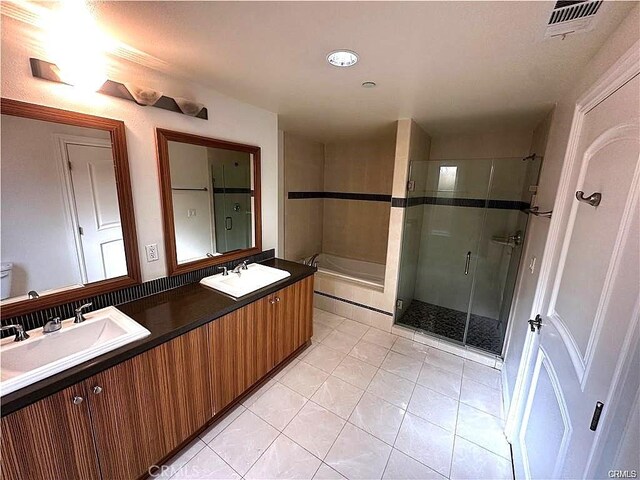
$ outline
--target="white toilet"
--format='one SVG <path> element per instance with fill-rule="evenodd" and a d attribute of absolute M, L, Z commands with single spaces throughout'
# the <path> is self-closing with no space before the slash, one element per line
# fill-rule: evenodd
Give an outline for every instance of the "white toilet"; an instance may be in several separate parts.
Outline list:
<path fill-rule="evenodd" d="M 1 268 L 0 279 L 0 299 L 3 300 L 9 297 L 11 292 L 12 272 L 13 264 L 9 262 L 0 264 Z"/>

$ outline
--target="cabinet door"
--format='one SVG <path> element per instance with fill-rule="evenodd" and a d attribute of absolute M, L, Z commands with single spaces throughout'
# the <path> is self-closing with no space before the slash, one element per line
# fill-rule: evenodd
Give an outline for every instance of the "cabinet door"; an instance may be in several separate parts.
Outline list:
<path fill-rule="evenodd" d="M 88 392 L 95 439 L 102 474 L 104 479 L 137 478 L 146 474 L 150 468 L 182 443 L 212 416 L 211 388 L 208 369 L 208 341 L 206 328 L 199 328 L 92 377 L 85 382 Z"/>
<path fill-rule="evenodd" d="M 298 348 L 311 338 L 312 334 L 313 298 L 313 275 L 277 292 L 276 297 L 277 311 L 275 321 L 275 364 L 279 363 L 285 359 Z"/>
<path fill-rule="evenodd" d="M 100 478 L 96 453 L 92 437 L 90 416 L 84 390 L 79 385 L 68 388 L 2 418 L 1 422 L 2 442 L 1 440 L 2 479 L 96 479 Z M 74 397 L 80 397 L 83 401 L 77 400 L 74 404 Z"/>
<path fill-rule="evenodd" d="M 213 383 L 215 412 L 219 412 L 248 389 L 273 368 L 273 330 L 272 326 L 275 309 L 269 298 L 263 298 L 210 323 L 212 379 Z"/>

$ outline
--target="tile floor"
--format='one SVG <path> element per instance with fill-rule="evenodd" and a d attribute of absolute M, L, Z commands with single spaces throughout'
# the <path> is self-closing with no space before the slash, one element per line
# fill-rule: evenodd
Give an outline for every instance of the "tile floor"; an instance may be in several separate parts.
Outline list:
<path fill-rule="evenodd" d="M 166 464 L 160 478 L 189 479 L 444 479 L 512 479 L 510 450 L 503 434 L 499 371 L 440 350 L 316 309 L 314 313 L 314 335 L 311 345 L 222 420 L 207 430 Z"/>

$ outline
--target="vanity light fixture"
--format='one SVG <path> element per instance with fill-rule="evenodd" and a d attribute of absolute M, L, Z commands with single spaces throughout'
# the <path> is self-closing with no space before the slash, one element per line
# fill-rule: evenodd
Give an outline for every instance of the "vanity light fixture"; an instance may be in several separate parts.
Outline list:
<path fill-rule="evenodd" d="M 359 58 L 356 52 L 349 50 L 337 50 L 330 52 L 327 56 L 327 60 L 330 65 L 338 67 L 351 67 L 357 63 Z"/>

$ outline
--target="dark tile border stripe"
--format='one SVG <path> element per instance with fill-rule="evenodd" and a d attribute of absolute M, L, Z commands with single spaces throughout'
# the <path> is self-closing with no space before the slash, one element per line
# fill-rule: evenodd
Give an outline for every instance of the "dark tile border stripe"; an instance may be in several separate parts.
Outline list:
<path fill-rule="evenodd" d="M 213 189 L 214 193 L 219 194 L 249 194 L 253 195 L 254 191 L 249 188 L 235 187 L 217 187 Z"/>
<path fill-rule="evenodd" d="M 258 262 L 274 258 L 276 250 L 270 249 L 254 255 L 215 266 L 208 267 L 172 277 L 163 277 L 119 290 L 87 298 L 74 302 L 60 305 L 31 313 L 2 320 L 2 325 L 17 323 L 22 324 L 27 331 L 43 326 L 49 318 L 58 316 L 63 319 L 70 318 L 74 315 L 74 309 L 85 303 L 92 302 L 92 307 L 86 311 L 91 311 L 111 306 L 115 306 L 200 281 L 204 277 L 218 273 L 218 267 L 224 266 L 231 268 L 242 260 L 250 262 Z M 10 332 L 2 332 L 0 339 L 13 334 Z"/>
<path fill-rule="evenodd" d="M 428 197 L 420 197 L 400 198 L 396 197 L 392 198 L 392 207 L 404 208 L 421 205 L 438 205 L 483 208 L 519 210 L 523 210 L 530 207 L 529 203 L 520 201 L 502 200 L 494 200 L 458 198 Z"/>
<path fill-rule="evenodd" d="M 388 203 L 391 202 L 391 195 L 381 194 L 355 193 L 351 192 L 288 192 L 288 199 L 326 199 L 324 198 L 333 199 L 352 200 L 367 201 L 384 202 Z"/>
<path fill-rule="evenodd" d="M 325 297 L 340 301 L 376 312 L 382 314 L 393 317 L 393 313 L 391 313 L 366 305 L 346 299 L 329 294 L 325 293 L 315 290 L 314 293 Z"/>

